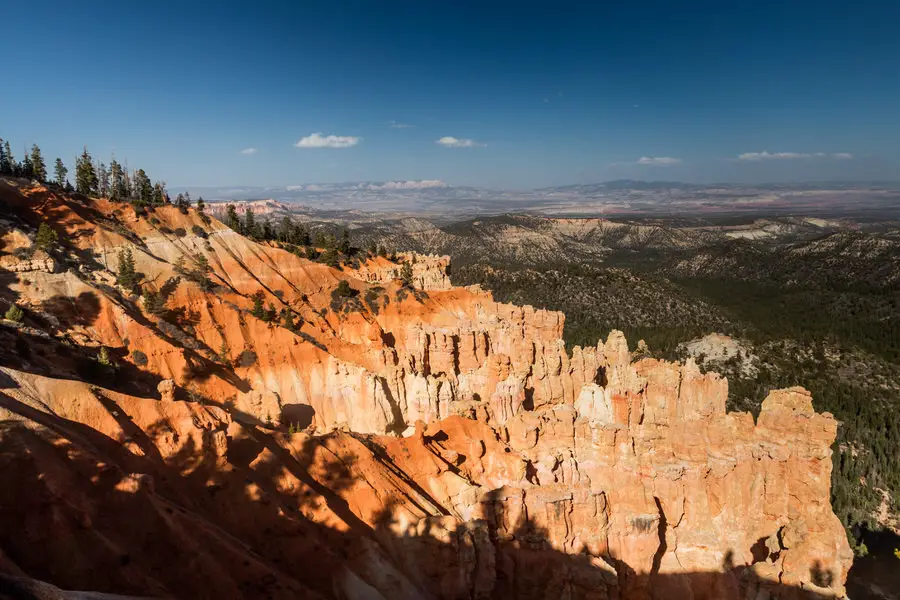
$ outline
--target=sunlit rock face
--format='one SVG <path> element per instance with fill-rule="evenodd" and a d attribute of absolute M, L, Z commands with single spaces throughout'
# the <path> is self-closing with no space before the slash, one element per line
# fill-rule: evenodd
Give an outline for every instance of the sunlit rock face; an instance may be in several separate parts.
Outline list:
<path fill-rule="evenodd" d="M 0 495 L 0 571 L 24 574 L 69 589 L 201 597 L 330 597 L 329 589 L 340 589 L 350 597 L 422 597 L 541 598 L 561 588 L 572 598 L 744 598 L 766 592 L 777 598 L 839 597 L 852 558 L 841 526 L 829 507 L 830 449 L 836 421 L 812 410 L 809 395 L 799 387 L 770 394 L 756 423 L 746 414 L 679 415 L 681 402 L 696 402 L 697 390 L 716 383 L 715 376 L 693 381 L 691 368 L 643 360 L 628 367 L 643 385 L 634 397 L 613 396 L 645 416 L 626 423 L 592 419 L 565 403 L 520 411 L 500 425 L 487 402 L 471 408 L 473 418 L 456 416 L 416 426 L 407 437 L 361 438 L 349 432 L 316 437 L 235 421 L 227 410 L 186 402 L 136 398 L 73 381 L 50 379 L 5 368 L 0 414 L 4 487 Z M 159 570 L 161 548 L 192 567 Z M 675 416 L 650 422 L 646 417 L 651 402 Z M 673 380 L 677 388 L 651 395 L 652 382 Z M 124 560 L 128 556 L 128 569 L 108 569 L 97 579 L 94 569 Z M 79 561 L 61 560 L 76 552 Z"/>
<path fill-rule="evenodd" d="M 562 313 L 497 303 L 485 291 L 450 287 L 446 258 L 402 256 L 412 264 L 412 281 L 401 282 L 403 264 L 376 257 L 339 270 L 239 236 L 217 221 L 167 206 L 140 217 L 127 205 L 67 198 L 12 182 L 0 187 L 4 202 L 22 223 L 48 222 L 82 263 L 78 268 L 10 268 L 2 272 L 3 294 L 28 310 L 25 327 L 0 329 L 9 343 L 0 372 L 0 573 L 65 589 L 183 598 L 678 598 L 711 599 L 840 597 L 852 558 L 843 528 L 830 509 L 831 445 L 838 425 L 830 415 L 815 413 L 809 393 L 799 388 L 771 392 L 756 420 L 748 413 L 726 413 L 727 380 L 696 366 L 648 359 L 633 362 L 625 336 L 615 331 L 592 347 L 565 348 Z M 116 284 L 122 250 L 131 250 L 144 290 L 168 290 L 163 311 L 151 312 L 145 300 Z M 75 358 L 98 356 L 103 347 L 108 365 L 86 374 Z M 252 296 L 259 292 L 278 318 L 254 316 Z M 20 231 L 3 239 L 28 240 Z"/>

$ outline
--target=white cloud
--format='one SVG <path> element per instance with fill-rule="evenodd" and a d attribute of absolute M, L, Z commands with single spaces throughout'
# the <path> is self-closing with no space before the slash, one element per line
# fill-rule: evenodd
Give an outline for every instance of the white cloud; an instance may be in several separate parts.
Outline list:
<path fill-rule="evenodd" d="M 761 152 L 751 152 L 740 154 L 737 159 L 744 161 L 780 160 L 788 160 L 805 158 L 809 158 L 814 155 L 807 153 L 783 152 L 771 153 L 767 151 Z"/>
<path fill-rule="evenodd" d="M 391 120 L 392 121 L 388 121 L 388 125 L 392 128 L 399 129 L 403 129 L 412 128 L 415 126 L 410 124 L 395 121 Z"/>
<path fill-rule="evenodd" d="M 252 155 L 258 153 L 258 149 L 257 148 L 249 147 L 251 148 L 246 148 L 240 151 L 240 154 L 245 155 Z"/>
<path fill-rule="evenodd" d="M 645 157 L 640 158 L 637 162 L 637 164 L 655 166 L 672 166 L 682 163 L 681 159 L 670 157 Z"/>
<path fill-rule="evenodd" d="M 413 180 L 409 181 L 389 181 L 382 184 L 371 184 L 366 187 L 372 190 L 399 190 L 422 189 L 443 187 L 447 187 L 446 183 L 440 180 L 422 180 L 418 181 Z"/>
<path fill-rule="evenodd" d="M 470 139 L 460 139 L 450 136 L 445 136 L 436 141 L 437 144 L 447 147 L 461 148 L 468 147 L 482 147 L 486 145 Z"/>
<path fill-rule="evenodd" d="M 822 152 L 809 153 L 787 152 L 781 152 L 771 153 L 766 150 L 761 152 L 752 152 L 740 154 L 737 160 L 746 161 L 783 160 L 787 160 L 830 157 L 834 159 L 851 159 L 853 154 L 845 153 L 834 153 L 830 154 Z"/>
<path fill-rule="evenodd" d="M 331 135 L 325 136 L 320 132 L 316 132 L 302 138 L 294 145 L 299 148 L 345 148 L 355 146 L 360 142 L 361 138 L 352 136 L 341 136 Z"/>

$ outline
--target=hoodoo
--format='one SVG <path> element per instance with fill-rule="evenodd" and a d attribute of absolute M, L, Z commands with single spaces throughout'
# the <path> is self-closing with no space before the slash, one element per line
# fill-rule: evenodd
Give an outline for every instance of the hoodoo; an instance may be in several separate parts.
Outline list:
<path fill-rule="evenodd" d="M 829 503 L 835 418 L 815 412 L 810 394 L 800 387 L 770 392 L 758 414 L 726 412 L 727 380 L 694 364 L 632 358 L 625 336 L 615 331 L 592 347 L 565 347 L 563 314 L 499 303 L 481 289 L 451 287 L 446 257 L 403 255 L 394 260 L 376 255 L 336 268 L 300 257 L 278 243 L 254 241 L 195 211 L 166 206 L 141 214 L 128 204 L 74 197 L 9 178 L 0 179 L 2 209 L 0 297 L 24 310 L 22 322 L 3 321 L 0 333 L 0 586 L 42 586 L 134 596 L 194 598 L 591 598 L 646 599 L 841 598 L 852 557 L 846 534 Z M 19 260 L 42 222 L 58 233 L 59 247 Z M 132 256 L 137 285 L 119 276 Z"/>

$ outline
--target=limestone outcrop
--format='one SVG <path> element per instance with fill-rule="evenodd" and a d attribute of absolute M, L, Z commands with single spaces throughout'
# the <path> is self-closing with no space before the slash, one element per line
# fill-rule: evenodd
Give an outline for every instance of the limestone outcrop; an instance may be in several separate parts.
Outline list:
<path fill-rule="evenodd" d="M 450 258 L 446 256 L 425 255 L 412 253 L 398 253 L 398 262 L 380 258 L 363 263 L 356 271 L 356 275 L 362 280 L 374 284 L 382 284 L 401 279 L 403 263 L 409 263 L 412 274 L 412 285 L 417 289 L 426 291 L 445 290 L 452 286 L 447 272 L 450 264 Z"/>
<path fill-rule="evenodd" d="M 446 257 L 371 257 L 341 270 L 301 258 L 273 244 L 258 244 L 194 212 L 159 206 L 150 220 L 127 205 L 57 196 L 44 188 L 23 186 L 0 194 L 19 223 L 49 222 L 68 232 L 60 256 L 77 256 L 83 269 L 0 271 L 3 298 L 29 307 L 23 330 L 0 331 L 15 353 L 3 353 L 0 384 L 0 571 L 58 586 L 122 594 L 200 598 L 276 597 L 419 598 L 686 598 L 839 597 L 852 559 L 844 530 L 829 506 L 831 448 L 838 423 L 829 415 L 815 413 L 810 395 L 799 387 L 771 392 L 758 416 L 726 412 L 727 380 L 696 365 L 633 358 L 620 331 L 590 347 L 565 347 L 562 313 L 498 303 L 486 291 L 450 287 Z M 143 291 L 159 294 L 161 307 L 116 284 L 121 250 L 132 251 Z M 259 293 L 280 318 L 259 318 L 252 298 Z M 399 281 L 403 259 L 413 266 L 413 285 Z"/>
<path fill-rule="evenodd" d="M 27 258 L 19 258 L 13 255 L 6 255 L 0 256 L 0 269 L 12 272 L 19 273 L 37 272 L 52 273 L 56 270 L 56 264 L 53 258 L 45 252 L 38 250 Z"/>
<path fill-rule="evenodd" d="M 0 443 L 4 479 L 19 483 L 0 490 L 0 546 L 8 564 L 1 571 L 28 575 L 61 587 L 130 594 L 187 597 L 333 597 L 411 598 L 533 598 L 566 591 L 567 597 L 636 600 L 655 598 L 840 598 L 852 557 L 843 529 L 828 504 L 834 418 L 813 412 L 809 394 L 798 387 L 772 392 L 755 423 L 750 414 L 724 414 L 722 396 L 698 407 L 698 398 L 716 378 L 697 378 L 694 368 L 647 360 L 619 367 L 640 384 L 630 392 L 611 395 L 612 419 L 597 419 L 563 403 L 518 412 L 500 424 L 490 404 L 481 403 L 470 417 L 452 416 L 426 425 L 422 420 L 408 437 L 361 438 L 351 432 L 312 437 L 236 420 L 222 408 L 136 398 L 72 381 L 50 379 L 2 368 L 7 387 L 0 396 Z M 169 561 L 191 552 L 191 568 L 156 570 L 160 548 L 169 548 Z M 81 560 L 50 569 L 53 556 L 71 556 L 76 548 Z M 96 566 L 124 560 L 128 555 L 128 569 L 108 569 L 97 579 Z"/>

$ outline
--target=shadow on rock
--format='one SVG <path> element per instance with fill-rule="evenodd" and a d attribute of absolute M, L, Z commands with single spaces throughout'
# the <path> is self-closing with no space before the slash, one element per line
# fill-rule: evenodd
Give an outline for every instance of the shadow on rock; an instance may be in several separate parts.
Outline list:
<path fill-rule="evenodd" d="M 517 492 L 504 488 L 483 493 L 480 518 L 462 521 L 447 507 L 421 499 L 429 483 L 418 481 L 418 492 L 374 454 L 377 442 L 339 433 L 318 437 L 296 435 L 219 420 L 220 410 L 181 403 L 167 404 L 166 417 L 137 431 L 146 416 L 100 393 L 101 403 L 114 416 L 128 440 L 115 440 L 92 428 L 9 400 L 1 407 L 17 417 L 0 423 L 0 573 L 46 582 L 64 590 L 87 590 L 131 596 L 190 598 L 335 598 L 460 599 L 464 598 L 654 600 L 660 599 L 729 600 L 764 598 L 787 600 L 834 598 L 827 590 L 793 587 L 760 576 L 755 566 L 736 566 L 727 555 L 720 569 L 712 572 L 639 573 L 607 551 L 571 553 L 558 551 L 558 534 L 547 530 L 508 499 Z M 812 581 L 830 586 L 829 573 L 819 565 L 809 565 Z M 41 598 L 20 585 L 12 598 Z"/>

